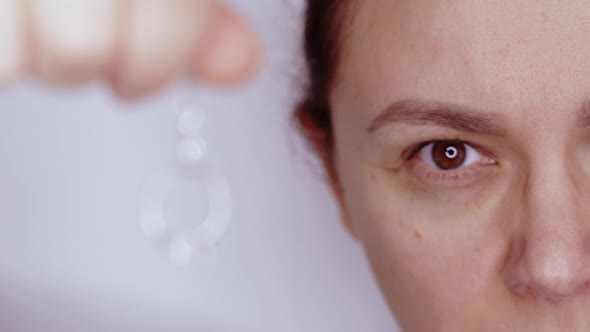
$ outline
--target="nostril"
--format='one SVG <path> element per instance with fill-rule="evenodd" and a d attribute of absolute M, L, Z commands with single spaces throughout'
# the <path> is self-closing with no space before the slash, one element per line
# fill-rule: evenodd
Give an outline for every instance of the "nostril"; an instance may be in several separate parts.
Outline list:
<path fill-rule="evenodd" d="M 511 291 L 512 291 L 519 296 L 524 297 L 531 298 L 535 297 L 535 292 L 529 287 L 524 285 L 518 284 L 520 285 L 515 285 L 510 287 Z"/>
<path fill-rule="evenodd" d="M 586 281 L 580 288 L 580 292 L 587 293 L 590 287 L 590 281 Z"/>
<path fill-rule="evenodd" d="M 511 288 L 511 291 L 520 297 L 536 300 L 543 300 L 551 302 L 559 302 L 565 300 L 571 296 L 567 294 L 554 293 L 552 292 L 550 293 L 544 292 L 529 286 L 523 285 L 516 285 Z"/>

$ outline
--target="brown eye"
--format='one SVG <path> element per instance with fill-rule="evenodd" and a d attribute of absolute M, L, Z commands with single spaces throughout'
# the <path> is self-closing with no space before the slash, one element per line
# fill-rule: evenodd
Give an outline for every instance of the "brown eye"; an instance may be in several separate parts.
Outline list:
<path fill-rule="evenodd" d="M 466 157 L 466 144 L 460 141 L 440 141 L 432 144 L 431 157 L 435 165 L 439 168 L 443 170 L 450 170 L 455 169 L 461 167 L 465 163 Z"/>

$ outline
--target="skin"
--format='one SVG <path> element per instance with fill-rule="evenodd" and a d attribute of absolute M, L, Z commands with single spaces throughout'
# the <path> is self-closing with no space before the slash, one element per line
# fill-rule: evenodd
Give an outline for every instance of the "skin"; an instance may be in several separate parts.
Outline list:
<path fill-rule="evenodd" d="M 324 155 L 336 194 L 340 199 L 345 223 L 362 243 L 385 297 L 405 332 L 507 331 L 590 331 L 590 323 L 590 181 L 590 132 L 587 108 L 590 95 L 590 8 L 585 1 L 526 0 L 510 1 L 430 0 L 394 1 L 356 1 L 341 49 L 342 56 L 330 96 L 332 106 L 335 142 L 333 163 Z M 429 153 L 407 154 L 425 141 L 459 139 L 472 145 L 476 162 L 450 172 L 432 166 Z M 470 123 L 470 129 L 434 119 L 441 108 Z M 381 114 L 392 104 L 397 106 L 388 117 Z M 486 121 L 488 132 L 481 132 L 482 117 Z M 425 114 L 416 120 L 417 110 Z"/>
<path fill-rule="evenodd" d="M 254 72 L 260 62 L 260 47 L 255 36 L 244 20 L 218 0 L 177 0 L 155 1 L 123 0 L 0 0 L 0 87 L 30 76 L 42 83 L 73 86 L 96 81 L 105 81 L 119 97 L 126 99 L 136 98 L 154 93 L 179 77 L 187 77 L 222 86 L 230 86 L 242 81 Z"/>

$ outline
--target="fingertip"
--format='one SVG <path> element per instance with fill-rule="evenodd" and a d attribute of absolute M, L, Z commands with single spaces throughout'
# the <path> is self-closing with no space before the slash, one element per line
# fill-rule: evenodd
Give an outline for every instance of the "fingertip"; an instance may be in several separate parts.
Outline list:
<path fill-rule="evenodd" d="M 121 84 L 118 82 L 111 82 L 111 90 L 114 94 L 118 98 L 122 101 L 126 102 L 130 102 L 138 100 L 144 97 L 150 96 L 155 94 L 163 90 L 168 86 L 169 82 L 164 80 L 156 82 L 151 82 L 151 84 L 138 87 L 139 86 L 132 86 Z"/>
<path fill-rule="evenodd" d="M 225 8 L 219 8 L 219 18 L 212 25 L 206 39 L 201 46 L 196 58 L 193 71 L 197 78 L 219 85 L 235 85 L 242 82 L 253 75 L 259 68 L 262 61 L 262 47 L 259 40 L 249 25 L 236 15 Z"/>
<path fill-rule="evenodd" d="M 0 0 L 0 45 L 2 46 L 0 58 L 0 87 L 11 84 L 23 77 L 25 73 L 25 31 L 24 27 L 25 25 L 22 4 L 17 0 Z"/>

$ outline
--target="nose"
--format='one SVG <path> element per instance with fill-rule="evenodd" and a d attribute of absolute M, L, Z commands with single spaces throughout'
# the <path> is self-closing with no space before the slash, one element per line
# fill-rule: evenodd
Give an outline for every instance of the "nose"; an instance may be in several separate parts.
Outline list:
<path fill-rule="evenodd" d="M 590 281 L 590 273 L 587 247 L 578 241 L 569 241 L 567 237 L 551 232 L 537 235 L 540 239 L 521 239 L 514 241 L 509 261 L 505 275 L 505 283 L 509 289 L 520 296 L 548 300 L 553 302 L 564 300 L 586 291 Z"/>
<path fill-rule="evenodd" d="M 590 233 L 585 223 L 590 221 L 583 217 L 585 210 L 590 210 L 581 203 L 579 187 L 562 167 L 555 167 L 553 171 L 544 169 L 540 176 L 530 175 L 523 197 L 524 202 L 520 221 L 523 226 L 518 237 L 512 239 L 504 274 L 504 280 L 507 287 L 518 296 L 554 302 L 566 300 L 587 291 L 590 284 Z"/>

